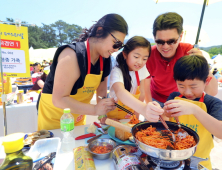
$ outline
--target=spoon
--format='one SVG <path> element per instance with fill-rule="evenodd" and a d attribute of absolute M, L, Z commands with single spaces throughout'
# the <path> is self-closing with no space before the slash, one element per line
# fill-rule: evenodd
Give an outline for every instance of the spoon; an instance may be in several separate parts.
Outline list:
<path fill-rule="evenodd" d="M 163 119 L 161 115 L 160 114 L 159 118 L 162 123 L 167 130 L 171 133 L 174 144 L 176 141 L 176 140 L 175 136 L 169 128 L 167 124 L 164 119 Z"/>
<path fill-rule="evenodd" d="M 185 138 L 189 135 L 185 130 L 181 128 L 181 123 L 180 125 L 179 118 L 178 117 L 174 117 L 177 123 L 179 128 L 178 131 L 177 135 L 180 139 L 184 139 Z"/>

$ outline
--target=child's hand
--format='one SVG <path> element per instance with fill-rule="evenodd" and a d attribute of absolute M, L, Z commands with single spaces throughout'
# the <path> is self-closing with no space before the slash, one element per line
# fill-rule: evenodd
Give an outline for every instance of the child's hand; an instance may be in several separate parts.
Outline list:
<path fill-rule="evenodd" d="M 163 107 L 164 111 L 164 112 L 162 116 L 163 116 L 168 119 L 169 119 L 170 116 L 171 118 L 171 114 L 167 113 L 167 108 L 166 110 L 167 106 L 166 105 Z"/>
<path fill-rule="evenodd" d="M 185 101 L 181 100 L 171 100 L 167 101 L 164 105 L 166 106 L 164 106 L 165 114 L 167 117 L 177 117 L 182 115 L 186 115 L 195 114 L 196 110 L 196 109 L 198 106 L 190 102 Z"/>
<path fill-rule="evenodd" d="M 148 121 L 155 122 L 159 121 L 159 115 L 162 115 L 164 111 L 159 104 L 160 103 L 158 103 L 155 101 L 151 102 L 149 102 L 146 106 L 146 111 L 144 116 Z"/>

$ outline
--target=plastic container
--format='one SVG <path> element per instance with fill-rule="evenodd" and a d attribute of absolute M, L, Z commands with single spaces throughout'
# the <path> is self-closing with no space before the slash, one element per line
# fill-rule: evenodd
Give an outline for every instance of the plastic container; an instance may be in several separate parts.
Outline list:
<path fill-rule="evenodd" d="M 74 118 L 70 112 L 70 110 L 71 109 L 68 108 L 64 109 L 64 113 L 60 119 L 60 122 L 61 132 L 63 135 L 63 137 L 61 145 L 62 151 L 66 152 L 70 152 L 73 151 L 73 150 L 75 146 L 75 141 L 73 136 L 74 126 Z"/>
<path fill-rule="evenodd" d="M 17 97 L 17 104 L 23 103 L 24 99 L 24 90 L 18 90 Z"/>
<path fill-rule="evenodd" d="M 4 146 L 5 154 L 6 152 L 6 157 L 1 165 L 0 169 L 3 170 L 9 170 L 13 169 L 20 170 L 32 170 L 33 161 L 32 161 L 31 157 L 27 156 L 23 154 L 22 149 L 24 146 L 24 133 L 13 133 L 15 134 L 11 134 L 4 137 L 3 140 L 2 145 Z"/>
<path fill-rule="evenodd" d="M 56 137 L 55 138 L 51 138 L 43 139 L 36 141 L 34 145 L 32 146 L 30 150 L 27 154 L 29 156 L 33 159 L 33 161 L 39 158 L 46 156 L 52 152 L 56 152 L 57 155 L 59 153 L 60 145 L 60 138 Z M 56 157 L 55 158 L 56 160 Z"/>

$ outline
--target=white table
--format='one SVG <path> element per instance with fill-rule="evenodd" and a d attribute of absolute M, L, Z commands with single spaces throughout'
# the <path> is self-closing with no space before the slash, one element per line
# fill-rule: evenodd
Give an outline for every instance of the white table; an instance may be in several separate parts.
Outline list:
<path fill-rule="evenodd" d="M 37 115 L 36 102 L 31 103 L 17 104 L 6 106 L 6 110 L 7 126 L 7 134 L 9 134 L 18 132 L 22 132 L 26 133 L 36 131 L 37 129 Z M 4 121 L 3 112 L 3 108 L 1 105 L 0 110 L 0 136 L 4 136 Z"/>

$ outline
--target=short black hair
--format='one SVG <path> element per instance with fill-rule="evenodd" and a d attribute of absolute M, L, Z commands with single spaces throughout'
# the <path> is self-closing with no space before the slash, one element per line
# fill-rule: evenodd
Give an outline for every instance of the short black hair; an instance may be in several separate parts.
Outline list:
<path fill-rule="evenodd" d="M 192 80 L 196 79 L 206 82 L 209 72 L 209 68 L 207 60 L 202 56 L 198 55 L 188 56 L 189 55 L 182 57 L 175 63 L 174 70 L 174 77 L 175 81 L 179 81 Z"/>
<path fill-rule="evenodd" d="M 154 22 L 153 27 L 153 33 L 154 37 L 156 36 L 156 32 L 159 31 L 165 30 L 172 29 L 176 28 L 179 35 L 182 33 L 183 27 L 183 18 L 178 14 L 174 12 L 168 12 L 163 14 L 162 14 L 157 17 Z"/>
<path fill-rule="evenodd" d="M 33 66 L 37 66 L 41 64 L 37 62 L 33 64 Z"/>

